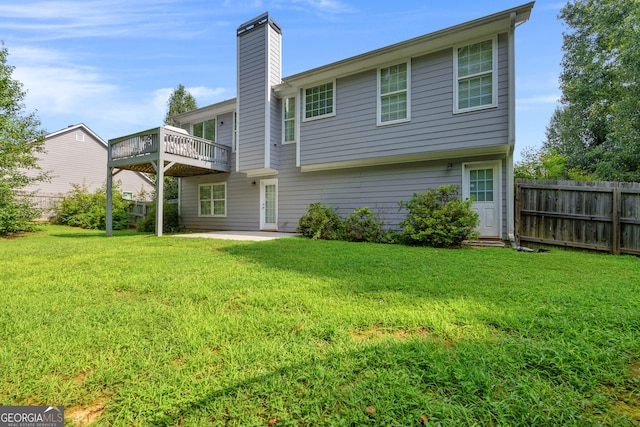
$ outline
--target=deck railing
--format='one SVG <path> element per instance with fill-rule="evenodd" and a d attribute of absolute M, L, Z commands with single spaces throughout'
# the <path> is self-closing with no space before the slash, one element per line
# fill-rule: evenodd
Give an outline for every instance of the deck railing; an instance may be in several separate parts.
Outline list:
<path fill-rule="evenodd" d="M 126 159 L 151 154 L 158 153 L 159 149 L 164 153 L 175 155 L 210 163 L 229 166 L 230 162 L 230 148 L 205 139 L 185 134 L 165 128 L 157 128 L 111 140 L 109 144 L 110 156 L 112 160 Z"/>

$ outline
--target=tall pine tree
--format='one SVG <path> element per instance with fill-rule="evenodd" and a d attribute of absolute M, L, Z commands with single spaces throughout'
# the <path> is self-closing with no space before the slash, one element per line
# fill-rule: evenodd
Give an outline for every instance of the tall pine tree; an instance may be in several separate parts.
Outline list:
<path fill-rule="evenodd" d="M 187 89 L 180 83 L 172 93 L 167 102 L 167 112 L 164 120 L 164 124 L 173 126 L 177 125 L 172 118 L 174 115 L 190 111 L 197 108 L 197 103 L 195 99 Z M 176 177 L 167 176 L 164 180 L 164 199 L 169 200 L 178 198 L 178 182 Z"/>
<path fill-rule="evenodd" d="M 172 93 L 167 102 L 167 112 L 164 121 L 164 125 L 176 125 L 172 118 L 175 115 L 193 110 L 197 108 L 197 103 L 195 99 L 187 89 L 180 83 Z"/>

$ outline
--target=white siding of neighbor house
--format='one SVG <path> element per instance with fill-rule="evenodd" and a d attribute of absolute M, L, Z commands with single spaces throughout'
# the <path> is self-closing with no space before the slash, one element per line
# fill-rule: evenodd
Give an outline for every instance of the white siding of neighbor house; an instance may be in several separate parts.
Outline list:
<path fill-rule="evenodd" d="M 107 147 L 81 127 L 75 127 L 47 138 L 45 144 L 45 152 L 38 155 L 39 159 L 38 164 L 43 170 L 50 173 L 51 180 L 47 182 L 40 182 L 25 190 L 29 191 L 37 191 L 38 195 L 48 196 L 57 195 L 64 195 L 73 189 L 73 184 L 85 186 L 91 193 L 106 184 L 107 170 Z M 143 190 L 149 195 L 154 191 L 153 185 L 140 174 L 132 171 L 122 171 L 114 177 L 114 182 L 119 182 L 119 189 L 124 192 L 131 192 L 134 197 Z"/>
<path fill-rule="evenodd" d="M 507 35 L 500 35 L 498 39 L 498 107 L 484 110 L 457 114 L 453 114 L 453 47 L 411 59 L 411 118 L 409 122 L 377 127 L 376 117 L 377 113 L 377 70 L 372 69 L 353 75 L 336 79 L 336 116 L 301 123 L 300 134 L 300 166 L 406 155 L 410 155 L 508 144 L 508 76 Z"/>

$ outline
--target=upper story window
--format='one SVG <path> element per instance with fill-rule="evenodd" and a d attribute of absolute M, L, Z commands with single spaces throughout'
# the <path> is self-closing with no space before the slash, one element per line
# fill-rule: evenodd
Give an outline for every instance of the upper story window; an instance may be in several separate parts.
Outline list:
<path fill-rule="evenodd" d="M 202 122 L 194 123 L 193 126 L 193 132 L 192 130 L 193 135 L 202 138 L 212 141 L 216 141 L 216 118 L 211 120 L 207 120 Z"/>
<path fill-rule="evenodd" d="M 391 124 L 410 120 L 410 64 L 407 62 L 383 68 L 378 69 L 378 125 Z"/>
<path fill-rule="evenodd" d="M 457 48 L 454 56 L 455 88 L 454 112 L 461 112 L 497 106 L 497 42 L 495 36 L 494 38 L 469 45 Z"/>
<path fill-rule="evenodd" d="M 296 142 L 296 97 L 290 97 L 283 99 L 283 143 L 292 143 Z"/>
<path fill-rule="evenodd" d="M 305 98 L 304 111 L 304 120 L 310 120 L 332 116 L 335 116 L 335 82 L 331 82 L 310 88 L 306 88 L 304 91 Z"/>
<path fill-rule="evenodd" d="M 226 182 L 221 183 L 207 184 L 201 184 L 198 186 L 199 206 L 199 210 L 198 212 L 199 216 L 203 216 L 222 217 L 226 216 Z"/>

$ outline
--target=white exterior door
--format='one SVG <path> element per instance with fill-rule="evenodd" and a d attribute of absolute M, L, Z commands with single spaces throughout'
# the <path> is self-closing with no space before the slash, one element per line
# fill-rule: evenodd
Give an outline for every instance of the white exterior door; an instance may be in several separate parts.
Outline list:
<path fill-rule="evenodd" d="M 463 164 L 463 198 L 466 200 L 473 200 L 472 209 L 478 213 L 480 221 L 480 225 L 477 229 L 480 233 L 481 237 L 501 237 L 501 232 L 500 228 L 501 220 L 501 163 L 499 160 L 489 162 L 469 163 Z"/>
<path fill-rule="evenodd" d="M 278 208 L 277 203 L 278 199 L 277 190 L 277 179 L 260 180 L 261 189 L 260 196 L 260 230 L 277 230 L 277 226 Z"/>

